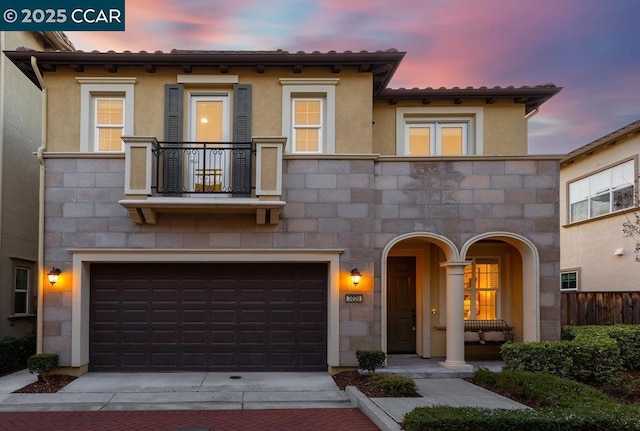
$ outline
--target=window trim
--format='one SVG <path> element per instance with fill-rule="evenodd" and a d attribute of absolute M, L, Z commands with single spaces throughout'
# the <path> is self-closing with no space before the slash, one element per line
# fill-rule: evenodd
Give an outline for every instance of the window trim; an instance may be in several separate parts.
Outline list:
<path fill-rule="evenodd" d="M 566 182 L 566 218 L 569 224 L 574 224 L 581 223 L 609 216 L 636 208 L 638 204 L 638 189 L 637 185 L 638 171 L 637 157 L 633 156 L 608 165 L 603 168 L 575 178 Z M 591 211 L 590 204 L 592 198 L 603 195 L 604 193 L 591 194 L 586 198 L 587 206 L 587 217 L 580 220 L 573 220 L 572 205 L 583 201 L 572 202 L 571 189 L 571 185 L 583 180 L 593 177 L 616 167 L 621 166 L 630 162 L 633 164 L 633 183 L 630 184 L 633 186 L 633 201 L 631 205 L 627 207 L 611 211 L 594 216 L 590 216 Z M 609 187 L 608 191 L 609 197 L 616 190 L 620 190 Z M 610 199 L 610 210 L 614 200 Z"/>
<path fill-rule="evenodd" d="M 483 155 L 483 139 L 484 109 L 481 107 L 408 107 L 406 108 L 396 108 L 396 154 L 399 156 L 409 156 L 408 151 L 408 143 L 406 131 L 407 124 L 423 122 L 424 123 L 436 122 L 467 123 L 467 133 L 466 154 L 462 155 Z M 436 154 L 428 157 L 445 157 Z M 436 142 L 435 146 L 437 149 L 438 145 Z M 425 157 L 423 156 L 412 156 L 415 157 Z"/>
<path fill-rule="evenodd" d="M 132 77 L 92 77 L 84 78 L 76 77 L 76 81 L 80 84 L 81 89 L 80 106 L 80 152 L 96 152 L 105 153 L 96 150 L 99 148 L 95 131 L 96 129 L 94 107 L 96 97 L 124 97 L 124 136 L 130 136 L 134 135 L 134 86 L 137 82 L 137 79 Z"/>
<path fill-rule="evenodd" d="M 561 292 L 575 292 L 579 291 L 580 283 L 580 272 L 579 268 L 574 268 L 576 269 L 571 269 L 561 270 L 559 276 L 559 287 Z M 576 287 L 574 288 L 569 288 L 563 289 L 562 284 L 562 276 L 565 274 L 570 274 L 572 273 L 576 274 L 575 275 L 575 283 Z"/>
<path fill-rule="evenodd" d="M 312 154 L 335 154 L 335 132 L 336 110 L 336 85 L 341 81 L 337 78 L 281 78 L 280 83 L 282 87 L 282 136 L 287 137 L 287 144 L 285 149 L 285 153 L 290 154 L 297 154 L 293 149 L 292 137 L 293 137 L 292 121 L 293 109 L 293 100 L 298 96 L 305 96 L 315 98 L 324 98 L 324 106 L 323 110 L 324 118 L 322 134 L 322 140 L 320 144 L 320 151 Z"/>

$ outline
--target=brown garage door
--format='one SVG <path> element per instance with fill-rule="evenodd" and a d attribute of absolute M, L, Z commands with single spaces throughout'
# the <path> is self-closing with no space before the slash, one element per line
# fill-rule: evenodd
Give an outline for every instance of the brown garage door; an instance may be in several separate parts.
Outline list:
<path fill-rule="evenodd" d="M 327 271 L 326 264 L 308 263 L 238 263 L 174 264 L 137 263 L 133 264 L 91 264 L 90 371 L 210 370 L 215 371 L 311 371 L 326 370 Z"/>

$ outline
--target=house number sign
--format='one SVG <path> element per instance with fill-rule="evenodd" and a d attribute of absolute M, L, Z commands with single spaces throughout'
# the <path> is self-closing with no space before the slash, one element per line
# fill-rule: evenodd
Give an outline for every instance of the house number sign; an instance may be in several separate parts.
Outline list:
<path fill-rule="evenodd" d="M 363 294 L 346 294 L 345 297 L 345 302 L 348 303 L 363 303 Z"/>

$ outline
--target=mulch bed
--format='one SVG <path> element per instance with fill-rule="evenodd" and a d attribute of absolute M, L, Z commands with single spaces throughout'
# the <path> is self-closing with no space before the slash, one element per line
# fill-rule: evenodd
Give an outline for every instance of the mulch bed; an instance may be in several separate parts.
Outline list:
<path fill-rule="evenodd" d="M 76 377 L 67 375 L 50 375 L 47 382 L 39 380 L 18 390 L 14 391 L 14 393 L 55 393 L 76 379 Z"/>
<path fill-rule="evenodd" d="M 339 389 L 344 390 L 348 386 L 355 386 L 361 393 L 370 398 L 395 397 L 422 397 L 418 394 L 400 396 L 388 394 L 385 390 L 374 386 L 371 384 L 369 375 L 363 375 L 356 371 L 344 371 L 332 376 Z"/>

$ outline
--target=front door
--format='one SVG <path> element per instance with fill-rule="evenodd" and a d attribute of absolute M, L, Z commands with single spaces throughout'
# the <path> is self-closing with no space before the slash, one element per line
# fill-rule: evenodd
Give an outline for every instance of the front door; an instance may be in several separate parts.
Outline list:
<path fill-rule="evenodd" d="M 388 257 L 387 284 L 387 332 L 388 336 L 387 343 L 387 353 L 416 353 L 416 265 L 414 257 Z"/>

